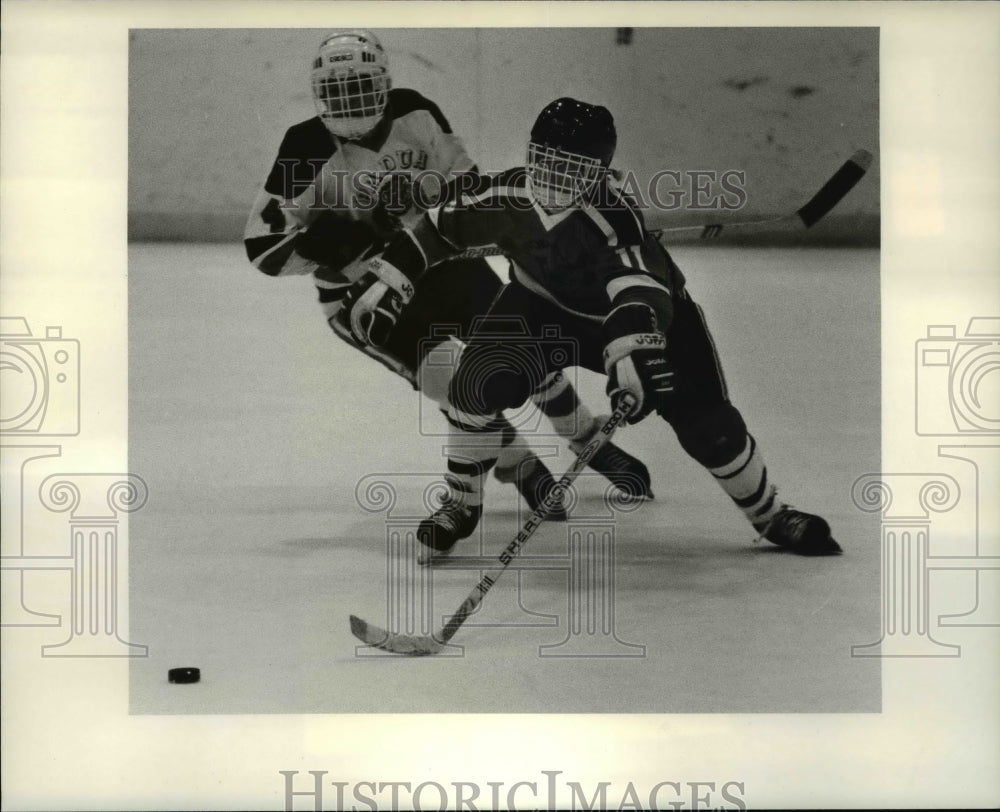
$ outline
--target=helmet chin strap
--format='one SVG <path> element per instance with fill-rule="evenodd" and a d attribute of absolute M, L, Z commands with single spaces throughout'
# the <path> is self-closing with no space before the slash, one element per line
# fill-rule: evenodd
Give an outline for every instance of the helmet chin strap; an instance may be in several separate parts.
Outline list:
<path fill-rule="evenodd" d="M 347 137 L 336 133 L 327 126 L 327 130 L 338 144 L 347 143 L 359 144 L 370 149 L 378 149 L 384 141 L 391 127 L 390 118 L 387 110 L 373 126 L 362 134 L 357 136 Z"/>
<path fill-rule="evenodd" d="M 331 121 L 327 118 L 323 118 L 324 123 L 331 134 L 337 139 L 347 141 L 356 141 L 362 139 L 374 131 L 383 120 L 384 115 L 376 118 L 370 126 L 363 130 L 355 133 L 347 134 L 343 132 L 339 132 L 335 129 L 335 125 L 331 125 Z M 346 121 L 352 121 L 348 117 Z"/>

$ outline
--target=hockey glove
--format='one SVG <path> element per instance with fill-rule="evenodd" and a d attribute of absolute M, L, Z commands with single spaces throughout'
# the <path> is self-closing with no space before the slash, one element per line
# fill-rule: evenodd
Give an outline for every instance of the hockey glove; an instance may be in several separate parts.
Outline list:
<path fill-rule="evenodd" d="M 385 344 L 403 309 L 410 301 L 414 293 L 413 283 L 398 269 L 380 258 L 376 257 L 368 261 L 365 272 L 347 291 L 344 298 L 344 315 L 357 341 L 377 347 Z"/>
<path fill-rule="evenodd" d="M 622 394 L 629 393 L 636 401 L 636 405 L 626 420 L 629 424 L 638 422 L 655 409 L 662 410 L 674 392 L 674 374 L 668 361 L 665 335 L 658 328 L 654 311 L 643 303 L 626 303 L 614 309 L 604 320 L 605 341 L 604 364 L 608 378 L 607 391 L 613 407 L 617 408 Z"/>

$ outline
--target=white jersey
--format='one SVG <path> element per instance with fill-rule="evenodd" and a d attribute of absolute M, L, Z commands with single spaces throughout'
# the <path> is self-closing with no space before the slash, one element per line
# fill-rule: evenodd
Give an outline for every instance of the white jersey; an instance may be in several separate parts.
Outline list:
<path fill-rule="evenodd" d="M 381 250 L 392 233 L 392 225 L 374 206 L 380 192 L 388 194 L 387 175 L 396 184 L 399 224 L 412 227 L 422 214 L 422 209 L 412 204 L 405 188 L 408 178 L 422 178 L 429 182 L 416 194 L 417 202 L 434 203 L 434 180 L 477 170 L 438 107 L 414 90 L 391 89 L 385 117 L 372 133 L 357 141 L 343 141 L 334 137 L 317 116 L 288 129 L 270 172 L 259 193 L 246 226 L 244 242 L 249 260 L 262 272 L 273 275 L 313 274 L 322 302 L 336 302 L 358 274 L 361 259 Z"/>

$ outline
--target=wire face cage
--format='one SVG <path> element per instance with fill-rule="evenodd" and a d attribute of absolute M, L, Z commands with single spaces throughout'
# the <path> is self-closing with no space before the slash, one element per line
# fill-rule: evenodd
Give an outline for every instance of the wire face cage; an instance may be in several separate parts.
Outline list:
<path fill-rule="evenodd" d="M 596 184 L 605 168 L 599 159 L 532 142 L 529 142 L 527 168 L 534 195 L 543 208 L 552 210 L 566 208 L 585 195 Z"/>

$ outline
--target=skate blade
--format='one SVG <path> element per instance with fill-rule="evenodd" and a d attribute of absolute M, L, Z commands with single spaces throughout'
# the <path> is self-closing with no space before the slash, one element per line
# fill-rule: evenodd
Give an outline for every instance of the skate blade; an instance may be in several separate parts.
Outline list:
<path fill-rule="evenodd" d="M 639 503 L 653 501 L 655 500 L 655 494 L 651 491 L 640 494 L 634 494 L 629 492 L 621 491 L 619 488 L 619 492 L 623 501 Z"/>
<path fill-rule="evenodd" d="M 651 490 L 643 493 L 636 493 L 628 491 L 616 486 L 611 493 L 610 496 L 614 501 L 623 504 L 639 504 L 647 502 L 654 501 L 655 495 Z"/>
<path fill-rule="evenodd" d="M 425 548 L 420 550 L 417 556 L 417 562 L 418 566 L 425 567 L 433 566 L 449 559 L 452 554 L 452 550 L 440 551 Z"/>

